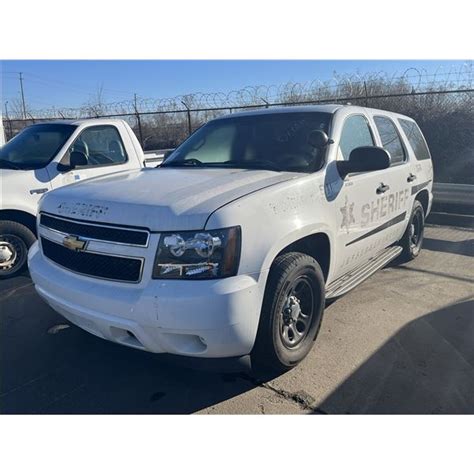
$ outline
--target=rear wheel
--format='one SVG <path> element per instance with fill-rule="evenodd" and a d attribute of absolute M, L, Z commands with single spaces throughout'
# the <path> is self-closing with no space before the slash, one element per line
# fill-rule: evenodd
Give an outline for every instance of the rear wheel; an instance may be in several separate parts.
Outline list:
<path fill-rule="evenodd" d="M 295 366 L 306 357 L 313 345 L 320 327 L 325 301 L 325 284 L 322 271 L 317 261 L 306 254 L 292 252 L 277 257 L 271 268 L 264 299 L 256 341 L 252 354 L 252 365 L 258 369 L 268 369 L 280 372 L 287 370 Z"/>
<path fill-rule="evenodd" d="M 11 277 L 19 273 L 26 267 L 28 250 L 35 240 L 35 236 L 31 230 L 22 224 L 12 221 L 0 221 L 0 279 Z"/>
<path fill-rule="evenodd" d="M 424 209 L 420 202 L 415 200 L 410 219 L 405 233 L 399 243 L 403 249 L 401 256 L 401 261 L 411 261 L 419 255 L 422 245 L 424 234 Z"/>

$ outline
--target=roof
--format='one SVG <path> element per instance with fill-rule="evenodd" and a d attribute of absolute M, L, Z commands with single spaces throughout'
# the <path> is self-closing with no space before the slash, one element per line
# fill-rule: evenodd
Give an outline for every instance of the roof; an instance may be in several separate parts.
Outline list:
<path fill-rule="evenodd" d="M 76 125 L 78 126 L 84 123 L 93 123 L 102 124 L 105 122 L 109 123 L 112 122 L 118 122 L 122 119 L 110 118 L 85 118 L 83 119 L 74 119 L 56 120 L 44 122 L 37 122 L 32 125 L 51 124 L 63 124 Z"/>
<path fill-rule="evenodd" d="M 394 117 L 411 120 L 414 120 L 407 116 L 397 113 L 381 109 L 370 108 L 358 105 L 346 104 L 322 104 L 320 105 L 310 105 L 270 107 L 261 109 L 253 109 L 224 115 L 213 120 L 217 120 L 228 119 L 233 117 L 250 116 L 254 116 L 270 114 L 290 113 L 307 112 L 323 112 L 333 114 L 338 110 L 344 109 L 348 109 L 355 112 L 360 111 L 364 111 L 373 114 L 381 113 Z"/>
<path fill-rule="evenodd" d="M 323 105 L 312 105 L 290 106 L 277 107 L 271 106 L 267 108 L 254 109 L 241 112 L 232 113 L 215 119 L 217 120 L 234 117 L 249 116 L 273 114 L 288 113 L 311 112 L 313 113 L 318 112 L 334 113 L 337 110 L 344 106 L 340 104 L 325 104 Z"/>

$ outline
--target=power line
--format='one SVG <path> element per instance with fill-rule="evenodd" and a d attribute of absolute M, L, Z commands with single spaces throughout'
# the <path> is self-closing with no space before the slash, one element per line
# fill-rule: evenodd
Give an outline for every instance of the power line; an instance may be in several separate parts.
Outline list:
<path fill-rule="evenodd" d="M 87 86 L 81 86 L 77 84 L 50 78 L 32 73 L 28 72 L 22 73 L 25 80 L 46 86 L 62 87 L 66 88 L 75 93 L 87 94 L 90 95 L 94 93 L 90 91 L 94 88 L 93 87 L 87 88 Z M 104 91 L 129 97 L 134 94 L 130 91 L 127 91 L 115 89 L 107 88 L 103 88 Z M 12 75 L 18 75 L 20 72 L 6 71 L 2 71 L 0 74 L 5 75 L 7 74 Z M 13 77 L 8 77 L 8 76 L 4 79 L 13 79 Z"/>
<path fill-rule="evenodd" d="M 58 84 L 62 85 L 66 87 L 72 88 L 86 92 L 90 93 L 90 89 L 87 89 L 74 83 L 68 82 L 63 81 L 46 77 L 31 73 L 25 73 L 29 76 L 35 77 L 37 81 L 41 81 L 47 83 Z M 110 92 L 126 94 L 128 96 L 134 94 L 130 91 L 116 90 L 118 89 L 103 88 L 104 91 L 108 91 Z M 31 78 L 28 80 L 32 80 Z"/>

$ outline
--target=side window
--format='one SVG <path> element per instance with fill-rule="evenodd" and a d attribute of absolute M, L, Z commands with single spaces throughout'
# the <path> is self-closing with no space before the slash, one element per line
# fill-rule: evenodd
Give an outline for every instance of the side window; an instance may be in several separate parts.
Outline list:
<path fill-rule="evenodd" d="M 355 115 L 347 118 L 344 124 L 339 145 L 342 156 L 344 160 L 348 160 L 351 151 L 356 148 L 363 146 L 373 146 L 374 143 L 367 119 L 361 115 Z"/>
<path fill-rule="evenodd" d="M 101 166 L 119 164 L 123 163 L 127 161 L 127 157 L 123 143 L 118 130 L 113 126 L 108 125 L 104 126 L 95 126 L 85 129 L 77 138 L 70 148 L 69 153 L 74 151 L 83 153 L 87 160 L 89 166 Z"/>
<path fill-rule="evenodd" d="M 405 151 L 401 139 L 394 123 L 388 117 L 376 116 L 374 120 L 381 139 L 383 148 L 389 152 L 391 157 L 391 165 L 402 163 L 406 160 Z"/>
<path fill-rule="evenodd" d="M 399 122 L 414 152 L 417 160 L 427 160 L 431 159 L 430 153 L 427 146 L 423 136 L 419 128 L 415 122 L 403 119 L 399 119 Z"/>

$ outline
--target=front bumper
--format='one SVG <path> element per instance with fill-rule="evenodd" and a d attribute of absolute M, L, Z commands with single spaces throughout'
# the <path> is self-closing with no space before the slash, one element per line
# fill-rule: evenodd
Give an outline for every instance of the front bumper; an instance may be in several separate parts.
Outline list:
<path fill-rule="evenodd" d="M 137 285 L 101 280 L 76 274 L 62 268 L 43 256 L 36 242 L 29 251 L 29 269 L 37 292 L 55 310 L 77 326 L 99 337 L 132 347 L 157 353 L 168 353 L 187 356 L 212 358 L 233 357 L 249 354 L 253 346 L 257 331 L 266 278 L 266 274 L 242 275 L 220 280 L 190 281 L 166 280 L 150 280 Z"/>

